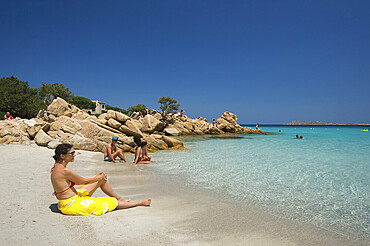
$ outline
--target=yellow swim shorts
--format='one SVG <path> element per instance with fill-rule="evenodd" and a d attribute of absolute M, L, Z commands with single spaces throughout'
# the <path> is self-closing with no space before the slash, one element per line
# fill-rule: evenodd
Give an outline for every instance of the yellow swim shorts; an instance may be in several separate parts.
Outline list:
<path fill-rule="evenodd" d="M 117 207 L 118 203 L 116 198 L 112 197 L 106 197 L 94 198 L 88 196 L 89 192 L 85 189 L 77 189 L 78 195 L 72 197 L 65 200 L 58 200 L 58 207 L 60 211 L 64 214 L 71 215 L 88 215 L 92 214 L 97 215 L 101 215 L 105 213 L 113 210 Z"/>

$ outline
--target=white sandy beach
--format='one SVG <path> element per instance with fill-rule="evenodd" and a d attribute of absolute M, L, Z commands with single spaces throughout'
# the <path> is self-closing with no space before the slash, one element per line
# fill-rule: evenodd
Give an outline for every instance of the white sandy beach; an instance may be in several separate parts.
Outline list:
<path fill-rule="evenodd" d="M 152 205 L 148 207 L 141 207 L 111 212 L 101 216 L 64 216 L 58 211 L 50 180 L 50 169 L 53 164 L 53 150 L 32 145 L 0 145 L 2 178 L 0 180 L 1 187 L 0 218 L 0 245 L 167 245 L 369 245 L 367 241 L 352 238 L 308 225 L 280 218 L 254 208 L 249 208 L 236 202 L 222 199 L 175 184 L 153 172 L 149 165 L 135 165 L 124 163 L 111 163 L 103 162 L 102 153 L 80 151 L 74 162 L 68 166 L 83 176 L 91 176 L 102 171 L 107 172 L 109 181 L 118 194 L 132 200 L 152 199 Z M 98 191 L 93 196 L 104 196 L 102 192 Z M 130 163 L 134 157 L 127 154 Z"/>

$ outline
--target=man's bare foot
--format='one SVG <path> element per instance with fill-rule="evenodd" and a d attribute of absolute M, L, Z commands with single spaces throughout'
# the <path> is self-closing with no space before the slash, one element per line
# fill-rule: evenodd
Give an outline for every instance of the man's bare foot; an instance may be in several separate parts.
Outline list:
<path fill-rule="evenodd" d="M 143 200 L 142 202 L 142 206 L 149 206 L 151 203 L 151 199 L 146 199 L 148 200 Z"/>

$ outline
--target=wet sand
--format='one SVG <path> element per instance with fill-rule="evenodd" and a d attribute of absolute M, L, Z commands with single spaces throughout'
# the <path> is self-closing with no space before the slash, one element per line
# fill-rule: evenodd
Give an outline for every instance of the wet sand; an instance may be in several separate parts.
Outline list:
<path fill-rule="evenodd" d="M 60 213 L 57 208 L 56 199 L 52 194 L 49 172 L 53 164 L 52 156 L 55 151 L 36 146 L 0 145 L 2 177 L 0 181 L 2 189 L 0 207 L 0 238 L 3 245 L 68 245 L 72 244 L 79 245 L 207 245 L 369 245 L 369 241 L 350 237 L 305 224 L 280 218 L 253 207 L 209 194 L 201 190 L 194 190 L 170 181 L 165 176 L 154 172 L 150 165 L 133 165 L 129 163 L 114 163 L 102 162 L 103 154 L 78 150 L 79 156 L 68 166 L 82 176 L 91 176 L 102 171 L 108 173 L 108 180 L 118 194 L 133 201 L 151 198 L 153 204 L 149 207 L 140 207 L 123 210 L 114 211 L 101 216 L 67 216 Z M 94 196 L 105 196 L 101 191 L 97 191 Z M 132 163 L 133 155 L 127 155 L 127 159 Z"/>

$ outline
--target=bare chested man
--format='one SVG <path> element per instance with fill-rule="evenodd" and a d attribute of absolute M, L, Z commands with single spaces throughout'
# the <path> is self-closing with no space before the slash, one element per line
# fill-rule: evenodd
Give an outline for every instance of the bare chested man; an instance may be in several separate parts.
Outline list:
<path fill-rule="evenodd" d="M 112 136 L 112 142 L 106 145 L 104 153 L 104 161 L 109 161 L 116 162 L 115 159 L 117 156 L 121 158 L 124 162 L 127 162 L 126 158 L 125 158 L 123 153 L 121 149 L 119 149 L 117 150 L 116 144 L 118 140 L 118 137 L 114 136 L 113 138 Z"/>

